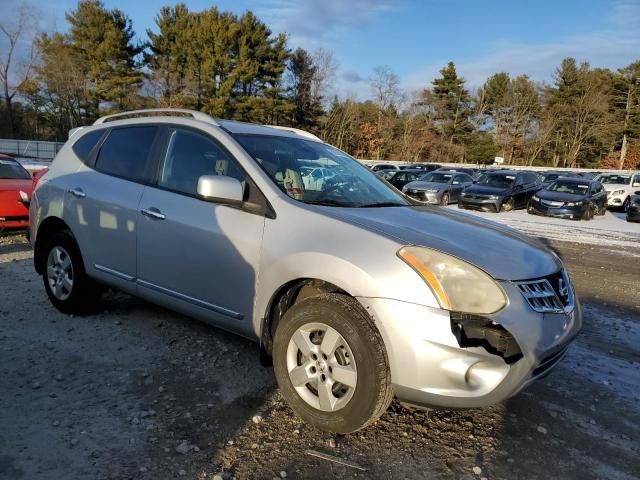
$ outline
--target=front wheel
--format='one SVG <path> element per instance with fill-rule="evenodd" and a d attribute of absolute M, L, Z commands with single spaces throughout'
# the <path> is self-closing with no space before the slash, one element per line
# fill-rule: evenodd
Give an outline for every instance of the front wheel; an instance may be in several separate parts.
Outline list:
<path fill-rule="evenodd" d="M 49 241 L 46 248 L 46 262 L 43 275 L 43 280 L 46 292 L 52 304 L 60 311 L 67 314 L 86 314 L 94 307 L 100 292 L 98 285 L 86 274 L 80 251 L 72 234 L 67 231 L 61 231 L 54 234 Z"/>
<path fill-rule="evenodd" d="M 630 204 L 630 197 L 627 197 L 624 202 L 622 206 L 623 211 L 626 212 L 627 212 Z"/>
<path fill-rule="evenodd" d="M 440 205 L 442 206 L 446 206 L 449 204 L 450 198 L 449 193 L 445 192 L 442 196 L 441 198 Z"/>
<path fill-rule="evenodd" d="M 306 299 L 290 308 L 283 317 L 275 333 L 273 353 L 273 360 L 276 379 L 284 398 L 304 421 L 322 430 L 337 433 L 351 433 L 367 426 L 377 420 L 388 407 L 393 397 L 388 359 L 381 336 L 368 314 L 355 299 L 339 294 L 324 294 Z"/>
<path fill-rule="evenodd" d="M 502 204 L 499 210 L 499 211 L 506 212 L 511 211 L 515 208 L 514 199 L 512 198 L 507 198 Z"/>

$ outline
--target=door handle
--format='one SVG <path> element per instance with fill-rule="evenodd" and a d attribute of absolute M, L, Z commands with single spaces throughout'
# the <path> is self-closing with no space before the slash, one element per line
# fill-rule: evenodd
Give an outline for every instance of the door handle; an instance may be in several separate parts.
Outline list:
<path fill-rule="evenodd" d="M 74 188 L 74 189 L 69 190 L 69 194 L 70 192 L 74 197 L 79 198 L 85 198 L 86 196 L 82 189 L 78 188 Z"/>
<path fill-rule="evenodd" d="M 163 220 L 166 218 L 165 215 L 160 212 L 157 208 L 153 207 L 152 208 L 146 209 L 141 209 L 140 212 L 143 215 L 156 220 Z"/>

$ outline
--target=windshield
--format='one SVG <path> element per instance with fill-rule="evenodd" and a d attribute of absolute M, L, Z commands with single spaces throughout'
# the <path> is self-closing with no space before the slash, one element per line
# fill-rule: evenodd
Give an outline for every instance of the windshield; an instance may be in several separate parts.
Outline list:
<path fill-rule="evenodd" d="M 360 207 L 403 206 L 411 204 L 403 196 L 378 177 L 370 170 L 343 152 L 329 145 L 309 140 L 289 137 L 251 134 L 234 134 L 233 136 L 271 178 L 283 192 L 293 199 L 306 203 L 342 207 Z"/>
<path fill-rule="evenodd" d="M 420 178 L 420 181 L 435 183 L 441 183 L 445 184 L 450 182 L 454 174 L 453 173 L 431 172 Z"/>
<path fill-rule="evenodd" d="M 602 175 L 597 179 L 600 183 L 605 184 L 626 184 L 630 182 L 631 175 L 610 174 L 606 175 Z"/>
<path fill-rule="evenodd" d="M 585 195 L 589 189 L 589 185 L 580 183 L 570 182 L 557 181 L 551 185 L 547 188 L 548 191 L 573 194 L 580 195 Z"/>
<path fill-rule="evenodd" d="M 18 163 L 16 161 L 0 159 L 0 179 L 31 179 L 31 177 L 27 171 Z"/>
<path fill-rule="evenodd" d="M 513 185 L 516 177 L 515 175 L 496 173 L 488 174 L 477 182 L 478 185 L 482 185 L 501 188 L 507 188 Z"/>

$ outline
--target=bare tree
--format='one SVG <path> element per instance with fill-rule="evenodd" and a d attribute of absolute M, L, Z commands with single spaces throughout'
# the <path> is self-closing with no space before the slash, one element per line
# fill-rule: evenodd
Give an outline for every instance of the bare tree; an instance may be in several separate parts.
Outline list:
<path fill-rule="evenodd" d="M 399 77 L 387 67 L 380 66 L 375 68 L 372 76 L 369 81 L 374 101 L 378 108 L 377 130 L 378 146 L 376 150 L 376 159 L 380 159 L 393 134 L 392 128 L 387 128 L 390 119 L 391 109 L 396 108 L 403 99 L 400 84 Z"/>
<path fill-rule="evenodd" d="M 332 51 L 324 48 L 318 48 L 312 53 L 313 62 L 315 69 L 314 75 L 312 81 L 312 94 L 315 98 L 320 100 L 326 107 L 328 102 L 329 93 L 331 90 L 335 81 L 337 72 L 339 65 Z"/>
<path fill-rule="evenodd" d="M 13 18 L 7 17 L 0 18 L 0 80 L 2 91 L 2 96 L 7 112 L 9 123 L 9 130 L 12 138 L 15 134 L 15 120 L 12 102 L 24 82 L 29 79 L 35 61 L 36 17 L 35 13 L 31 7 L 23 3 L 18 9 Z"/>

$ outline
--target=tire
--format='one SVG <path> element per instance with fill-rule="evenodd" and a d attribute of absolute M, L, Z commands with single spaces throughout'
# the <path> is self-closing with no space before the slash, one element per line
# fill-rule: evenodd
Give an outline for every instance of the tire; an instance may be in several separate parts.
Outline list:
<path fill-rule="evenodd" d="M 607 206 L 605 202 L 602 207 L 600 207 L 597 214 L 600 216 L 605 216 L 607 210 Z"/>
<path fill-rule="evenodd" d="M 515 207 L 513 198 L 508 198 L 503 201 L 503 202 L 500 207 L 499 211 L 504 212 L 506 212 L 514 210 L 514 206 Z"/>
<path fill-rule="evenodd" d="M 630 197 L 627 197 L 623 203 L 622 206 L 622 211 L 627 212 L 630 204 Z"/>
<path fill-rule="evenodd" d="M 447 206 L 449 203 L 450 197 L 448 192 L 444 192 L 442 196 L 440 201 L 440 205 L 443 206 Z"/>
<path fill-rule="evenodd" d="M 49 240 L 46 247 L 44 258 L 45 263 L 42 277 L 46 292 L 52 304 L 60 311 L 66 314 L 75 314 L 82 315 L 90 312 L 95 306 L 100 294 L 100 288 L 86 273 L 80 251 L 72 234 L 68 231 L 61 231 L 54 234 Z"/>
<path fill-rule="evenodd" d="M 586 221 L 590 220 L 594 218 L 594 210 L 592 205 L 588 206 L 582 217 L 582 220 L 586 220 Z"/>
<path fill-rule="evenodd" d="M 292 408 L 305 422 L 325 431 L 344 434 L 359 430 L 376 421 L 387 409 L 393 397 L 388 357 L 382 338 L 369 315 L 355 299 L 340 294 L 324 294 L 305 299 L 288 310 L 280 322 L 275 334 L 273 352 L 273 360 L 276 379 L 283 396 Z M 328 348 L 324 352 L 321 346 L 325 338 L 334 339 L 330 343 L 338 348 Z M 292 379 L 296 377 L 296 373 L 300 373 L 295 387 Z M 347 382 L 343 384 L 336 378 L 340 367 L 340 380 Z M 308 355 L 303 355 L 303 349 L 308 351 Z M 326 362 L 323 356 L 328 352 Z M 299 365 L 307 365 L 306 369 Z"/>

